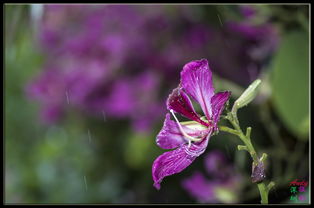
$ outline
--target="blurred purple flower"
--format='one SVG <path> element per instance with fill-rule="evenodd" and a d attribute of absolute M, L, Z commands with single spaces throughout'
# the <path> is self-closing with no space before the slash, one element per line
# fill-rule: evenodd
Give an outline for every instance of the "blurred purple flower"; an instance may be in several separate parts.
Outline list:
<path fill-rule="evenodd" d="M 63 76 L 59 74 L 59 71 L 53 68 L 50 68 L 44 72 L 40 78 L 35 80 L 30 84 L 26 87 L 26 92 L 30 98 L 33 98 L 43 102 L 43 109 L 41 117 L 43 121 L 49 124 L 54 122 L 58 120 L 62 115 L 62 105 L 65 100 L 66 95 L 65 94 L 65 87 L 64 83 Z M 61 96 L 60 95 L 64 95 L 64 98 Z"/>
<path fill-rule="evenodd" d="M 216 73 L 239 84 L 246 85 L 256 78 L 261 69 L 262 65 L 274 49 L 276 44 L 272 24 L 256 26 L 248 23 L 226 23 L 220 28 L 213 27 L 201 21 L 191 20 L 188 13 L 198 6 L 127 5 L 59 5 L 47 4 L 44 8 L 43 18 L 40 27 L 39 39 L 46 59 L 44 70 L 28 87 L 28 95 L 42 103 L 44 111 L 52 106 L 55 110 L 45 113 L 46 120 L 55 121 L 61 118 L 63 110 L 68 106 L 99 116 L 103 113 L 114 119 L 129 119 L 135 131 L 150 131 L 155 122 L 160 120 L 165 110 L 161 105 L 167 97 L 166 90 L 175 86 L 179 78 L 178 73 L 180 64 L 206 55 Z M 49 89 L 49 93 L 42 92 Z"/>
<path fill-rule="evenodd" d="M 132 60 L 133 54 L 145 54 L 144 46 L 148 45 L 145 38 L 138 38 L 138 34 L 141 30 L 143 19 L 137 11 L 137 7 L 127 6 L 110 6 L 100 5 L 96 6 L 66 5 L 46 5 L 43 22 L 41 26 L 42 32 L 40 36 L 43 48 L 47 55 L 47 69 L 41 74 L 39 78 L 29 85 L 27 91 L 30 96 L 39 100 L 46 106 L 52 104 L 61 111 L 65 106 L 66 99 L 70 99 L 70 104 L 93 113 L 105 112 L 109 116 L 120 118 L 130 118 L 134 120 L 136 129 L 147 130 L 153 124 L 147 120 L 147 115 L 151 109 L 145 109 L 152 105 L 152 110 L 158 110 L 161 114 L 163 109 L 154 107 L 159 102 L 158 89 L 160 80 L 157 74 L 150 71 L 146 72 L 142 70 L 131 72 L 138 66 L 131 65 L 126 69 L 124 64 L 128 65 L 128 60 Z M 151 121 L 154 121 L 157 114 L 150 113 Z M 58 116 L 52 116 L 50 120 L 56 120 Z M 152 96 L 152 91 L 156 91 L 156 96 Z M 133 24 L 128 24 L 131 19 Z M 50 95 L 46 91 L 51 90 Z M 52 65 L 55 69 L 51 71 Z M 68 98 L 64 96 L 67 92 Z"/>
<path fill-rule="evenodd" d="M 217 124 L 220 118 L 220 115 L 224 107 L 225 102 L 229 99 L 230 92 L 220 92 L 215 94 L 212 79 L 212 73 L 206 59 L 200 60 L 187 63 L 183 68 L 181 75 L 181 80 L 179 87 L 175 88 L 169 96 L 167 102 L 167 108 L 172 113 L 176 120 L 176 122 L 170 120 L 170 114 L 167 113 L 164 125 L 161 130 L 156 139 L 157 145 L 164 149 L 177 149 L 161 154 L 154 162 L 152 168 L 152 174 L 155 188 L 160 189 L 160 184 L 164 177 L 178 173 L 182 171 L 187 167 L 199 156 L 204 152 L 206 148 L 211 135 L 214 131 L 218 130 Z M 191 96 L 200 106 L 205 115 L 206 120 L 201 118 L 195 111 L 189 96 Z M 194 121 L 180 123 L 175 116 L 174 112 L 178 113 Z"/>
<path fill-rule="evenodd" d="M 217 150 L 213 150 L 205 156 L 205 168 L 208 174 L 212 179 L 208 179 L 204 174 L 199 171 L 195 171 L 193 175 L 183 180 L 182 183 L 183 188 L 194 198 L 199 202 L 204 203 L 236 203 L 238 194 L 241 187 L 241 182 L 242 178 L 234 169 L 232 165 L 228 163 L 223 153 Z"/>

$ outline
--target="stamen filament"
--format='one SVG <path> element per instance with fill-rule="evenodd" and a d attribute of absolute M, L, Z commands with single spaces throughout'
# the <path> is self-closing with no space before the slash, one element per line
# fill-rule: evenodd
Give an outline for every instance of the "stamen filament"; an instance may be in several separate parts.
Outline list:
<path fill-rule="evenodd" d="M 175 119 L 177 123 L 182 134 L 187 138 L 189 142 L 189 146 L 191 145 L 191 141 L 199 141 L 202 139 L 200 138 L 195 138 L 191 136 L 190 136 L 186 133 L 184 131 L 180 123 L 175 115 L 173 110 L 171 109 L 170 111 Z"/>

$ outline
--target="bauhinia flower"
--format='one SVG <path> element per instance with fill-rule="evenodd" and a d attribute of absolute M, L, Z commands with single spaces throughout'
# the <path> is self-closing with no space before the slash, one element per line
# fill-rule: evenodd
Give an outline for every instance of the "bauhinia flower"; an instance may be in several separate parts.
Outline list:
<path fill-rule="evenodd" d="M 167 108 L 170 112 L 166 114 L 166 118 L 163 126 L 156 139 L 157 145 L 164 149 L 174 149 L 174 150 L 166 152 L 159 156 L 154 162 L 152 168 L 152 174 L 155 188 L 160 190 L 160 184 L 165 177 L 171 175 L 181 172 L 186 168 L 199 156 L 205 151 L 211 135 L 218 130 L 218 122 L 225 103 L 228 100 L 231 93 L 227 91 L 221 92 L 215 94 L 212 79 L 212 73 L 206 59 L 188 62 L 181 72 L 181 81 L 178 87 L 174 89 L 167 99 Z M 201 117 L 195 110 L 189 96 L 193 98 L 200 106 L 206 117 Z M 193 121 L 179 122 L 174 113 L 180 114 L 185 117 Z M 170 119 L 170 113 L 174 116 L 175 121 Z"/>

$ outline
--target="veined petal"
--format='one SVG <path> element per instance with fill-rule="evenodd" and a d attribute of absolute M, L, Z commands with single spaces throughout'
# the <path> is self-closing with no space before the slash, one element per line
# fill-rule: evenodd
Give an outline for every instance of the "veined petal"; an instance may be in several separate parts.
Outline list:
<path fill-rule="evenodd" d="M 182 171 L 186 168 L 200 155 L 204 152 L 207 146 L 210 135 L 209 133 L 201 142 L 193 144 L 192 144 L 190 148 L 187 144 L 183 144 L 178 148 L 174 150 L 167 152 L 164 153 L 157 158 L 154 162 L 152 168 L 152 174 L 154 182 L 154 187 L 158 189 L 160 189 L 160 184 L 162 181 L 164 177 L 172 175 L 178 173 Z"/>
<path fill-rule="evenodd" d="M 164 149 L 171 149 L 179 147 L 182 144 L 187 143 L 187 141 L 182 133 L 179 128 L 178 123 L 170 119 L 170 115 L 171 114 L 167 113 L 166 116 L 163 126 L 161 130 L 157 136 L 156 141 L 157 145 Z M 195 124 L 183 124 L 186 123 L 182 121 L 181 126 L 185 133 L 193 137 L 204 137 L 208 132 L 208 131 L 207 127 L 201 125 L 195 122 L 193 123 Z"/>
<path fill-rule="evenodd" d="M 166 152 L 161 155 L 154 161 L 152 169 L 152 173 L 154 182 L 154 186 L 156 189 L 160 189 L 160 184 L 164 177 L 175 174 L 180 172 L 190 165 L 195 159 L 197 157 L 188 155 L 182 147 L 172 151 Z"/>
<path fill-rule="evenodd" d="M 198 122 L 206 126 L 208 126 L 208 124 L 202 120 L 201 121 L 200 117 L 195 111 L 191 101 L 187 95 L 181 88 L 180 86 L 176 88 L 175 88 L 169 96 L 167 100 L 167 106 L 168 110 L 172 110 L 171 109 L 178 113 L 179 113 L 186 117 L 190 119 Z"/>
<path fill-rule="evenodd" d="M 211 98 L 212 114 L 212 120 L 214 124 L 214 129 L 217 130 L 217 124 L 220 118 L 220 114 L 221 114 L 224 107 L 225 102 L 228 100 L 231 94 L 231 92 L 227 91 L 225 92 L 221 92 L 217 93 Z"/>
<path fill-rule="evenodd" d="M 181 73 L 181 83 L 184 89 L 187 93 L 189 95 L 195 100 L 199 103 L 208 120 L 212 117 L 211 99 L 214 94 L 214 89 L 212 81 L 212 73 L 209 67 L 208 62 L 205 58 L 201 60 L 193 61 L 188 63 L 183 67 L 183 71 Z"/>

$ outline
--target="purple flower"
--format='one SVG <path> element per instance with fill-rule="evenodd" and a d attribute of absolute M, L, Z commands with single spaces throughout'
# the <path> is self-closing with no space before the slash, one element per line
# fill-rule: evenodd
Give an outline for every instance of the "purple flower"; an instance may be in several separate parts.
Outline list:
<path fill-rule="evenodd" d="M 189 194 L 199 202 L 204 203 L 235 203 L 237 200 L 237 195 L 241 187 L 241 181 L 242 179 L 240 175 L 236 173 L 233 166 L 228 163 L 224 154 L 217 150 L 213 150 L 205 156 L 204 164 L 207 172 L 211 179 L 208 179 L 204 174 L 199 171 L 197 171 L 191 176 L 183 180 L 182 183 L 183 188 L 188 191 Z"/>
<path fill-rule="evenodd" d="M 155 188 L 160 189 L 160 184 L 164 177 L 175 174 L 180 172 L 190 165 L 194 160 L 204 152 L 206 148 L 211 135 L 214 131 L 218 130 L 217 124 L 225 103 L 228 99 L 230 95 L 230 92 L 221 92 L 215 94 L 212 79 L 212 73 L 206 59 L 199 60 L 190 62 L 183 67 L 183 71 L 181 73 L 181 82 L 177 88 L 175 88 L 169 96 L 167 102 L 167 108 L 173 115 L 176 121 L 176 122 L 170 119 L 170 115 L 168 112 L 163 126 L 156 139 L 157 145 L 164 149 L 174 149 L 159 156 L 154 162 L 152 168 L 152 174 Z M 201 118 L 194 109 L 189 96 L 191 96 L 200 106 L 205 115 L 205 118 Z M 178 113 L 192 120 L 187 122 L 179 122 L 175 116 L 174 112 Z"/>

